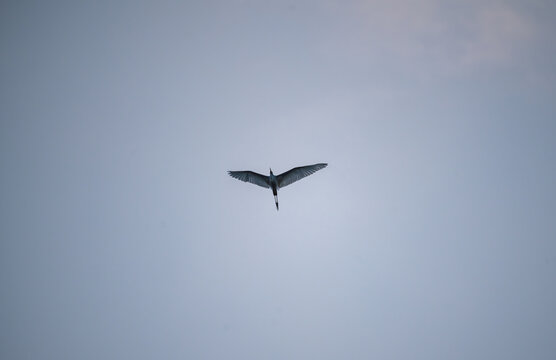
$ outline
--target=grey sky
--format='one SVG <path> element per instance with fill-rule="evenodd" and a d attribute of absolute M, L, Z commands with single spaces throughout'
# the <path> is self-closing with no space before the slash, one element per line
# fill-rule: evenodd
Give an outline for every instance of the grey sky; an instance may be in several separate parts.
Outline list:
<path fill-rule="evenodd" d="M 556 80 L 556 8 L 552 1 L 229 1 L 90 1 L 4 1 L 0 6 L 0 286 L 0 358 L 12 359 L 555 359 L 556 353 L 556 113 L 554 97 Z M 329 167 L 279 192 L 280 212 L 276 212 L 270 191 L 229 178 L 227 170 L 281 171 L 317 162 L 328 162 Z"/>

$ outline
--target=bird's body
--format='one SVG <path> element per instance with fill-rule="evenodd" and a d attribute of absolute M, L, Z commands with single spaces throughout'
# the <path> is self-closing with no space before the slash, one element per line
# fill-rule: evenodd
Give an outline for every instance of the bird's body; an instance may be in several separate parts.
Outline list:
<path fill-rule="evenodd" d="M 272 189 L 276 207 L 277 211 L 279 210 L 278 200 L 277 196 L 277 192 L 279 188 L 278 183 L 277 177 L 273 174 L 271 169 L 270 168 L 269 182 L 270 186 Z"/>
<path fill-rule="evenodd" d="M 279 208 L 277 194 L 278 190 L 282 187 L 284 187 L 309 175 L 327 166 L 326 162 L 317 164 L 299 167 L 294 168 L 277 176 L 274 175 L 271 169 L 268 177 L 251 171 L 228 171 L 229 175 L 239 180 L 252 183 L 265 188 L 271 188 L 273 193 L 277 211 Z"/>

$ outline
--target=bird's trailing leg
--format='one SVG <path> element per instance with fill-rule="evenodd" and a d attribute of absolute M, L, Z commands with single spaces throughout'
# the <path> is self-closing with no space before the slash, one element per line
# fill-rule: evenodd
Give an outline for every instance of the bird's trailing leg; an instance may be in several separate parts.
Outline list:
<path fill-rule="evenodd" d="M 276 186 L 272 186 L 272 189 L 275 201 L 277 212 L 279 209 L 277 193 L 277 190 Z"/>

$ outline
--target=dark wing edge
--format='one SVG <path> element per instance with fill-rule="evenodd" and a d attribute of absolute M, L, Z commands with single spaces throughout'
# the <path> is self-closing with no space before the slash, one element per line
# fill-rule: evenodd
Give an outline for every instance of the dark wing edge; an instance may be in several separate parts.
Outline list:
<path fill-rule="evenodd" d="M 319 163 L 317 164 L 299 167 L 294 168 L 288 171 L 277 176 L 277 181 L 280 188 L 284 187 L 312 174 L 321 169 L 325 168 L 329 164 L 325 163 Z"/>
<path fill-rule="evenodd" d="M 270 186 L 268 177 L 251 171 L 228 171 L 229 175 L 234 178 L 242 181 L 251 183 L 265 188 L 269 188 Z"/>

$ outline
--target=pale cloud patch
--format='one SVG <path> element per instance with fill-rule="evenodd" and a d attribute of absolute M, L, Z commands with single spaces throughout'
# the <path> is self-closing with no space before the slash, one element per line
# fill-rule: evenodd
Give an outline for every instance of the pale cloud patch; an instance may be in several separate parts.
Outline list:
<path fill-rule="evenodd" d="M 471 31 L 471 38 L 463 44 L 464 50 L 459 62 L 463 66 L 487 64 L 492 65 L 502 64 L 503 65 L 510 63 L 515 56 L 519 54 L 534 35 L 534 24 L 524 16 L 507 6 L 498 5 L 483 8 L 478 10 L 474 18 L 468 25 Z"/>
<path fill-rule="evenodd" d="M 394 54 L 405 56 L 411 56 L 416 55 L 425 50 L 426 44 L 425 38 L 433 37 L 437 34 L 441 33 L 443 24 L 439 22 L 438 8 L 433 0 L 416 1 L 414 0 L 399 0 L 397 1 L 364 1 L 359 4 L 357 11 L 363 18 L 361 30 L 379 41 L 384 48 L 388 49 Z"/>
<path fill-rule="evenodd" d="M 509 4 L 496 1 L 477 1 L 463 3 L 434 0 L 399 0 L 395 1 L 377 0 L 363 0 L 344 5 L 336 5 L 334 11 L 351 19 L 345 28 L 338 28 L 339 33 L 331 35 L 339 56 L 355 56 L 364 61 L 376 61 L 396 64 L 402 67 L 448 73 L 458 73 L 483 67 L 518 65 L 523 58 L 521 55 L 535 37 L 536 29 L 533 19 L 515 9 Z"/>

